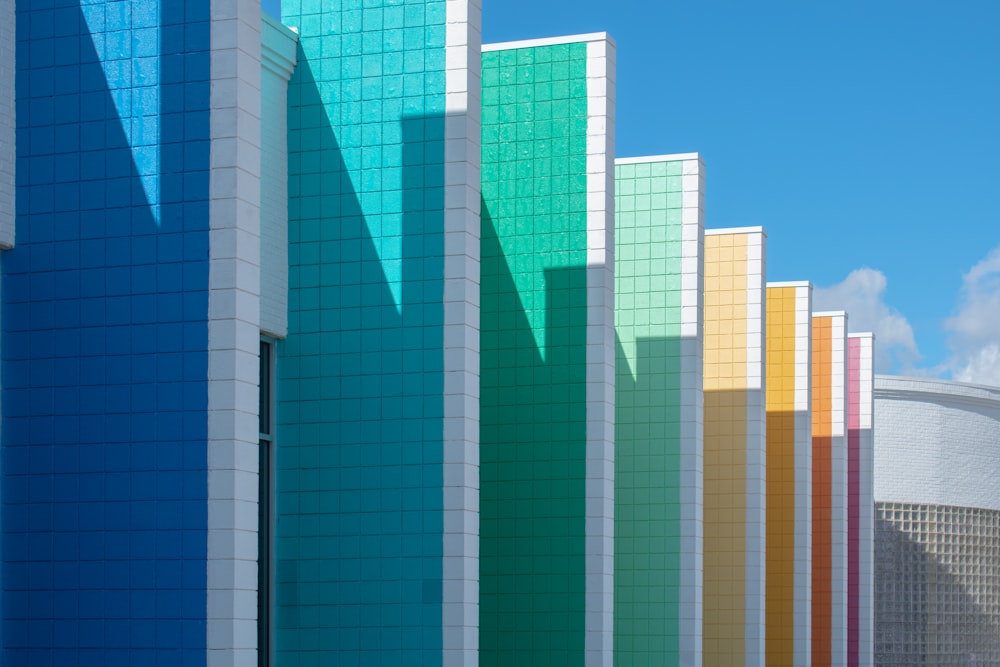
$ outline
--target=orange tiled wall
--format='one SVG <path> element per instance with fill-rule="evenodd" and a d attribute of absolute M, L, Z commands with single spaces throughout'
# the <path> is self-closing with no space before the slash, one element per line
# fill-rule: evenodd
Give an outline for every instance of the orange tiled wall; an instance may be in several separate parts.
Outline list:
<path fill-rule="evenodd" d="M 795 415 L 796 287 L 768 287 L 766 295 L 767 468 L 766 473 L 767 502 L 766 563 L 766 653 L 768 666 L 792 667 L 794 660 L 795 515 Z"/>
<path fill-rule="evenodd" d="M 813 497 L 812 588 L 812 667 L 830 667 L 832 654 L 832 579 L 833 575 L 832 514 L 832 356 L 832 317 L 814 317 L 813 322 Z"/>

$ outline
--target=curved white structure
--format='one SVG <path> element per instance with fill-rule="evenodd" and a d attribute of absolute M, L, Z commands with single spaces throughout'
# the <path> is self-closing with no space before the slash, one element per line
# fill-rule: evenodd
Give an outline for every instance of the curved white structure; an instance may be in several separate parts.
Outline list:
<path fill-rule="evenodd" d="M 1000 510 L 1000 387 L 989 387 L 926 379 L 877 376 L 875 382 L 876 415 L 874 485 L 875 500 L 971 507 Z"/>
<path fill-rule="evenodd" d="M 1000 388 L 925 379 L 876 376 L 874 393 L 876 417 L 874 487 L 876 505 L 875 554 L 875 665 L 1000 665 L 1000 436 Z"/>

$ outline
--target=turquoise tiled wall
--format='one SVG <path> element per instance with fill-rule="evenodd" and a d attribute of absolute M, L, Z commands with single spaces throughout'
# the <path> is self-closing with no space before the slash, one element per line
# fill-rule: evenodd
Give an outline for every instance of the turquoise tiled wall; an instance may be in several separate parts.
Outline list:
<path fill-rule="evenodd" d="M 278 349 L 278 444 L 275 644 L 278 663 L 362 665 L 441 665 L 442 640 L 442 491 L 445 54 L 446 2 L 330 2 L 284 1 L 283 22 L 299 29 L 298 66 L 289 86 L 289 333 Z"/>

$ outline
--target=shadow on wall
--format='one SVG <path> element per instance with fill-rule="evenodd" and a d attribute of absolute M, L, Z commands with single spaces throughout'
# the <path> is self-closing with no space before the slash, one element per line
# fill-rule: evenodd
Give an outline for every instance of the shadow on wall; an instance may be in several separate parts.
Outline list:
<path fill-rule="evenodd" d="M 748 593 L 760 594 L 746 580 L 759 581 L 761 576 L 748 571 L 748 538 L 754 529 L 759 530 L 760 522 L 752 527 L 747 523 L 749 517 L 747 492 L 748 462 L 752 454 L 748 450 L 748 406 L 752 397 L 759 401 L 762 393 L 759 389 L 704 390 L 704 442 L 703 547 L 704 559 L 703 604 L 703 660 L 706 665 L 741 664 L 748 660 L 747 621 Z M 754 454 L 760 455 L 760 444 Z"/>
<path fill-rule="evenodd" d="M 280 662 L 324 654 L 324 660 L 422 665 L 440 664 L 443 507 L 443 407 L 444 116 L 420 116 L 401 119 L 402 191 L 386 189 L 366 179 L 382 179 L 382 148 L 370 169 L 350 173 L 328 113 L 339 113 L 344 104 L 325 98 L 299 45 L 299 64 L 290 84 L 289 337 L 279 343 L 275 650 Z M 398 309 L 376 248 L 383 210 L 402 210 L 402 290 Z"/>
<path fill-rule="evenodd" d="M 681 341 L 679 337 L 638 338 L 634 374 L 622 344 L 616 334 L 615 516 L 615 654 L 625 660 L 636 659 L 672 660 L 679 652 L 681 537 L 680 512 Z"/>
<path fill-rule="evenodd" d="M 18 192 L 18 246 L 3 255 L 3 656 L 3 664 L 175 664 L 205 661 L 207 336 L 208 288 L 209 51 L 207 2 L 144 2 L 144 31 L 133 30 L 128 8 L 88 8 L 101 13 L 104 32 L 90 34 L 83 7 L 74 3 L 18 3 Z M 148 201 L 136 155 L 157 181 L 156 201 Z M 122 118 L 113 96 L 123 89 L 132 103 Z M 101 63 L 106 52 L 143 54 L 134 58 Z M 38 37 L 34 28 L 48 25 L 58 37 Z M 142 147 L 132 150 L 126 124 Z"/>
<path fill-rule="evenodd" d="M 882 667 L 982 667 L 1000 665 L 1000 630 L 996 619 L 985 614 L 962 582 L 923 545 L 915 541 L 900 528 L 880 517 L 880 510 L 876 509 L 875 538 L 875 596 L 874 600 L 875 638 L 875 665 Z"/>
<path fill-rule="evenodd" d="M 482 203 L 481 442 L 481 601 L 480 658 L 483 665 L 534 664 L 540 659 L 551 665 L 583 665 L 585 597 L 586 359 L 587 293 L 586 266 L 544 270 L 546 301 L 544 361 L 522 305 L 492 217 Z"/>
<path fill-rule="evenodd" d="M 766 417 L 767 450 L 766 455 L 766 571 L 765 578 L 766 654 L 773 665 L 793 665 L 797 646 L 795 631 L 802 612 L 796 615 L 796 536 L 802 537 L 802 531 L 796 530 L 796 514 L 801 519 L 805 518 L 805 509 L 798 506 L 799 499 L 796 495 L 796 421 L 804 418 L 809 413 L 789 411 L 767 410 Z M 800 551 L 805 545 L 798 544 Z"/>

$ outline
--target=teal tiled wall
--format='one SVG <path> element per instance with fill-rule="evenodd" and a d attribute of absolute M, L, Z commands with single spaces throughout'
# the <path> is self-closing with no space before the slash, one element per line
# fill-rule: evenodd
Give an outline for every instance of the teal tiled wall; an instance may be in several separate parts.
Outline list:
<path fill-rule="evenodd" d="M 483 53 L 481 483 L 481 564 L 480 665 L 580 665 L 584 660 L 585 552 L 587 257 L 587 44 L 571 43 Z"/>
<path fill-rule="evenodd" d="M 301 665 L 440 665 L 442 636 L 442 492 L 445 35 L 446 2 L 321 2 L 317 0 L 284 1 L 283 21 L 299 30 L 298 66 L 289 87 L 289 336 L 279 345 L 276 585 L 277 604 L 275 638 L 277 662 Z"/>

